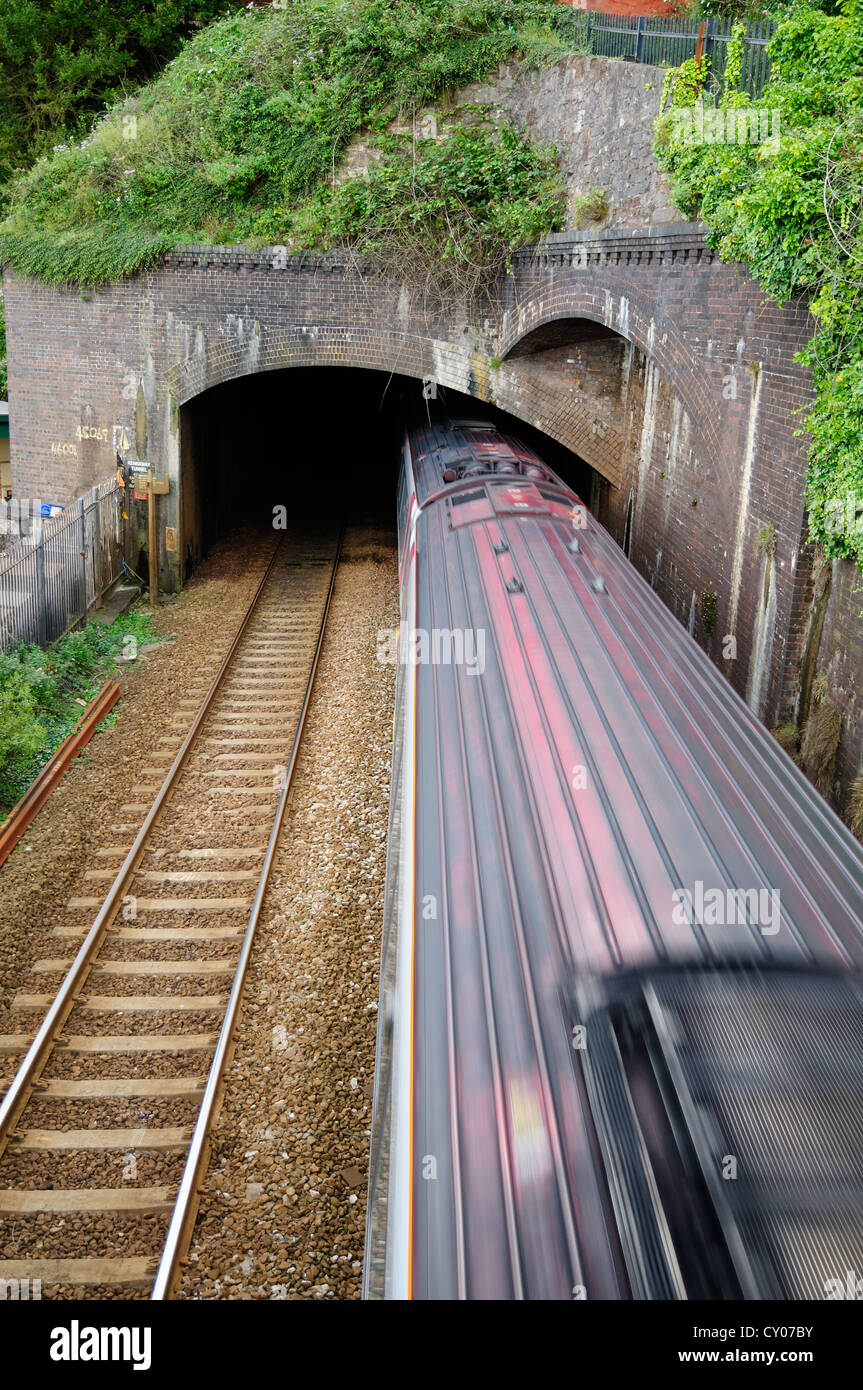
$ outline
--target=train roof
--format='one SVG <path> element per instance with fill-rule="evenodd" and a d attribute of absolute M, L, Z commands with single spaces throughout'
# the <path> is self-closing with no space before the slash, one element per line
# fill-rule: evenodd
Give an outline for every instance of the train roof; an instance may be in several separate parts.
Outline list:
<path fill-rule="evenodd" d="M 565 1297 L 584 1285 L 591 1296 L 660 1295 L 698 1277 L 681 1269 L 650 1152 L 639 1180 L 632 1167 L 662 1106 L 679 1164 L 700 1170 L 703 1206 L 689 1213 L 689 1229 L 724 1245 L 713 1285 L 816 1298 L 833 1263 L 850 1257 L 823 1210 L 823 1173 L 803 1161 L 784 1187 L 748 1171 L 749 1204 L 722 1203 L 702 1170 L 726 1153 L 757 1153 L 782 1142 L 781 1121 L 818 1106 L 789 1068 L 767 1114 L 756 1087 L 761 1060 L 775 1052 L 790 1013 L 812 1023 L 852 1002 L 858 1026 L 836 1034 L 859 1041 L 859 969 L 863 963 L 863 854 L 859 845 L 595 520 L 561 495 L 561 483 L 476 473 L 435 488 L 434 431 L 410 436 L 427 502 L 417 521 L 416 629 L 428 642 L 416 674 L 415 1141 L 419 1154 L 446 1154 L 445 1182 L 417 1182 L 413 1289 L 418 1296 Z M 685 1068 L 673 1042 L 687 1008 L 702 1042 L 720 1027 L 737 1027 L 746 1109 L 730 1124 L 725 1082 Z M 816 1030 L 807 1071 L 824 1113 L 854 1090 L 846 1070 L 842 1094 Z M 619 1125 L 602 1124 L 620 1100 L 620 1074 L 647 1109 L 632 1121 L 628 1150 Z M 858 1132 L 840 1136 L 860 1194 Z M 655 1096 L 635 1079 L 647 1057 L 650 1076 L 666 1078 Z M 751 1216 L 753 1202 L 769 1206 L 774 1227 Z M 429 900 L 441 905 L 433 924 L 424 909 Z M 707 976 L 728 982 L 711 996 Z M 614 991 L 634 976 L 636 994 Z M 850 1228 L 860 1257 L 863 1228 Z"/>
<path fill-rule="evenodd" d="M 502 432 L 493 422 L 477 416 L 450 415 L 438 410 L 410 432 L 411 459 L 419 504 L 424 505 L 432 498 L 467 479 L 482 478 L 492 481 L 522 478 L 564 485 L 536 453 L 516 437 Z"/>

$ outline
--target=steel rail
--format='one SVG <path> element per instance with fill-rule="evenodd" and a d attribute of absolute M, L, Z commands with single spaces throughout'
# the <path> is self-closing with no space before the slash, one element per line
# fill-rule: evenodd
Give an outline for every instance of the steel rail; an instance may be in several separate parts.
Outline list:
<path fill-rule="evenodd" d="M 312 662 L 287 766 L 283 778 L 272 827 L 218 1040 L 216 1045 L 151 1295 L 152 1302 L 173 1299 L 176 1284 L 196 1220 L 202 1181 L 209 1158 L 209 1139 L 221 1106 L 224 1074 L 232 1048 L 234 1029 L 238 1019 L 247 970 L 290 791 L 323 643 L 344 537 L 343 527 L 338 538 L 328 589 Z"/>
<path fill-rule="evenodd" d="M 61 1028 L 74 1005 L 76 995 L 144 851 L 147 839 L 162 810 L 180 770 L 232 662 L 237 649 L 282 551 L 284 538 L 280 538 L 243 619 L 214 680 L 190 727 L 188 732 L 102 905 L 13 1079 L 0 1106 L 0 1157 L 4 1152 L 7 1142 Z"/>

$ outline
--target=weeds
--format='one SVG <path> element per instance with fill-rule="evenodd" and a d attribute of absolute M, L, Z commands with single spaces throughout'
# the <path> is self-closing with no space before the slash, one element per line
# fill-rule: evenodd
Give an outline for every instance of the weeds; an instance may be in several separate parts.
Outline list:
<path fill-rule="evenodd" d="M 0 818 L 7 814 L 54 751 L 75 726 L 84 705 L 93 698 L 127 639 L 132 636 L 139 642 L 155 640 L 149 615 L 132 611 L 108 626 L 93 621 L 66 635 L 46 649 L 26 643 L 0 652 Z M 105 727 L 113 718 L 110 714 L 101 727 Z"/>

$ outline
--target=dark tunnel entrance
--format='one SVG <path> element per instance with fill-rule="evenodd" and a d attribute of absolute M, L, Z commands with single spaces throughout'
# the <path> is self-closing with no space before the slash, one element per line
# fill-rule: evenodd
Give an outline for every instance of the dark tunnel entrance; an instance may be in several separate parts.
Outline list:
<path fill-rule="evenodd" d="M 239 523 L 271 524 L 275 506 L 310 515 L 318 509 L 385 526 L 394 525 L 396 476 L 403 424 L 425 409 L 422 382 L 416 378 L 354 368 L 316 367 L 268 372 L 232 380 L 197 396 L 181 408 L 182 546 L 186 578 L 221 534 Z M 436 403 L 454 412 L 488 417 L 532 447 L 589 505 L 601 480 L 585 462 L 531 426 L 466 394 L 437 387 Z"/>

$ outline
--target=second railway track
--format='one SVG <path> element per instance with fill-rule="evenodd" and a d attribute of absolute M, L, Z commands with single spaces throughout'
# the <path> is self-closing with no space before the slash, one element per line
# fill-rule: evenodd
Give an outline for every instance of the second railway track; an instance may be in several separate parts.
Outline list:
<path fill-rule="evenodd" d="M 57 956 L 33 964 L 33 988 L 12 1000 L 22 1031 L 0 1037 L 0 1053 L 20 1057 L 0 1107 L 0 1280 L 39 1280 L 49 1297 L 171 1297 L 192 1226 L 212 1121 L 216 1116 L 251 944 L 290 785 L 338 565 L 341 539 L 331 532 L 281 541 L 205 700 L 185 699 L 186 712 L 166 721 L 133 802 L 125 812 L 147 812 L 131 846 L 106 842 L 86 876 L 94 895 L 70 899 L 67 921 L 56 924 Z"/>

